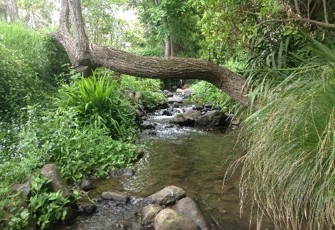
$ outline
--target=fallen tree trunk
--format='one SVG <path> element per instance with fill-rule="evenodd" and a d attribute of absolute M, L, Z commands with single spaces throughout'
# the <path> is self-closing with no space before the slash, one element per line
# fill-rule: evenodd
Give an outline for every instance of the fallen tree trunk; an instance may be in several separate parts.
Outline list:
<path fill-rule="evenodd" d="M 84 25 L 81 13 L 80 0 L 62 0 L 61 17 L 59 29 L 53 36 L 56 40 L 62 44 L 69 56 L 72 64 L 76 69 L 85 75 L 89 75 L 91 71 L 98 67 L 104 67 L 120 73 L 145 78 L 168 79 L 198 79 L 207 81 L 213 84 L 222 90 L 234 99 L 243 105 L 247 105 L 247 99 L 244 88 L 245 81 L 242 77 L 226 68 L 218 66 L 208 61 L 190 58 L 174 58 L 152 57 L 145 57 L 139 56 L 123 51 L 94 44 L 90 45 L 84 30 Z M 68 19 L 69 13 L 71 18 L 72 34 L 70 33 Z"/>

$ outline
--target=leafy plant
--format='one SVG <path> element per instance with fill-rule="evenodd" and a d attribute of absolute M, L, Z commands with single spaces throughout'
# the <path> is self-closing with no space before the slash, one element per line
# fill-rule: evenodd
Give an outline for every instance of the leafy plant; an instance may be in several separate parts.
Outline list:
<path fill-rule="evenodd" d="M 63 85 L 59 92 L 59 100 L 56 102 L 58 106 L 74 108 L 73 109 L 78 112 L 79 119 L 85 124 L 92 124 L 105 127 L 109 130 L 110 135 L 115 139 L 124 140 L 131 140 L 136 136 L 135 111 L 124 94 L 120 89 L 118 84 L 107 72 L 103 75 L 95 71 L 90 78 L 82 78 L 75 81 L 70 85 Z"/>
<path fill-rule="evenodd" d="M 54 224 L 58 221 L 65 219 L 66 211 L 62 208 L 69 204 L 69 200 L 63 197 L 60 191 L 52 193 L 48 191 L 48 185 L 49 181 L 45 178 L 41 177 L 34 177 L 31 184 L 32 186 L 32 194 L 29 200 L 29 207 L 32 213 L 32 217 L 35 221 L 36 225 L 37 226 L 42 229 L 46 229 Z"/>

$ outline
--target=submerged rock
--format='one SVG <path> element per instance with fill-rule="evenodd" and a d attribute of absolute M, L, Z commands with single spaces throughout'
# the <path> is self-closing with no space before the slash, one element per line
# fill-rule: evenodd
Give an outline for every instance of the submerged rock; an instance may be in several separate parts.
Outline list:
<path fill-rule="evenodd" d="M 67 185 L 65 181 L 61 176 L 60 172 L 58 168 L 55 164 L 47 164 L 45 165 L 44 165 L 41 171 L 41 174 L 45 177 L 50 180 L 49 186 L 49 190 L 52 192 L 56 192 L 61 191 L 63 196 L 63 197 L 68 198 L 70 195 L 70 189 L 68 185 Z"/>
<path fill-rule="evenodd" d="M 195 222 L 191 219 L 178 214 L 177 212 L 169 208 L 166 208 L 158 213 L 155 218 L 154 223 L 154 228 L 157 230 L 195 230 L 200 229 Z"/>
<path fill-rule="evenodd" d="M 154 194 L 148 197 L 148 200 L 152 202 L 153 203 L 161 205 L 168 205 L 176 203 L 178 200 L 184 197 L 185 197 L 186 193 L 184 190 L 176 186 L 172 185 L 172 186 L 165 187 L 165 188 Z"/>
<path fill-rule="evenodd" d="M 209 228 L 207 223 L 198 206 L 194 201 L 194 200 L 188 197 L 185 197 L 177 202 L 172 208 L 174 210 L 178 213 L 193 220 L 201 229 L 202 230 L 208 230 Z"/>

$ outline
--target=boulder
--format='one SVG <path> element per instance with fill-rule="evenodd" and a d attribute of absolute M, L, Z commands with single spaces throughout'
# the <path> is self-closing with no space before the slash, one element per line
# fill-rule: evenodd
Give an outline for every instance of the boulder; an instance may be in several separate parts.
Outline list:
<path fill-rule="evenodd" d="M 79 208 L 82 213 L 86 214 L 90 214 L 94 213 L 97 209 L 97 207 L 94 203 L 90 202 L 82 202 L 84 203 L 79 203 Z"/>
<path fill-rule="evenodd" d="M 131 199 L 128 196 L 121 194 L 113 192 L 103 192 L 102 194 L 102 198 L 106 200 L 110 200 L 120 203 L 129 203 L 127 202 Z"/>
<path fill-rule="evenodd" d="M 77 209 L 76 211 L 74 208 L 70 207 L 65 207 L 64 206 L 63 211 L 66 211 L 66 214 L 63 221 L 63 224 L 67 225 L 71 225 L 74 224 L 78 215 Z"/>
<path fill-rule="evenodd" d="M 31 184 L 28 180 L 28 182 L 26 182 L 22 184 L 16 184 L 12 186 L 12 189 L 14 193 L 19 193 L 24 200 L 27 200 L 31 193 Z"/>
<path fill-rule="evenodd" d="M 165 187 L 165 188 L 154 194 L 148 197 L 148 199 L 151 203 L 153 203 L 161 205 L 168 205 L 176 203 L 178 200 L 184 197 L 185 197 L 186 193 L 184 190 L 176 186 L 172 185 L 172 186 Z"/>
<path fill-rule="evenodd" d="M 182 126 L 193 126 L 195 123 L 195 119 L 193 119 L 189 117 L 187 117 L 182 114 L 176 114 L 173 119 L 172 122 L 172 123 Z"/>
<path fill-rule="evenodd" d="M 180 215 L 175 211 L 169 208 L 166 208 L 158 213 L 155 218 L 154 223 L 154 229 L 159 230 L 195 230 L 200 229 L 195 222 L 191 219 Z"/>
<path fill-rule="evenodd" d="M 169 97 L 167 100 L 167 102 L 172 104 L 176 102 L 179 103 L 181 103 L 183 100 L 183 98 L 176 96 L 172 96 L 174 97 Z"/>
<path fill-rule="evenodd" d="M 61 191 L 63 195 L 63 197 L 68 198 L 70 195 L 70 189 L 68 185 L 67 185 L 65 181 L 62 177 L 58 168 L 55 164 L 47 164 L 45 165 L 44 165 L 41 171 L 41 174 L 49 180 L 50 180 L 49 187 L 50 192 L 56 192 Z"/>
<path fill-rule="evenodd" d="M 171 113 L 173 112 L 167 109 L 163 110 L 162 109 L 161 115 L 166 116 L 172 116 L 173 114 Z"/>
<path fill-rule="evenodd" d="M 90 180 L 83 180 L 80 185 L 80 188 L 85 191 L 88 191 L 94 189 L 94 186 L 92 181 Z"/>
<path fill-rule="evenodd" d="M 229 124 L 229 120 L 227 116 L 224 112 L 213 110 L 215 111 L 210 111 L 199 117 L 198 118 L 195 123 L 196 126 L 224 126 Z"/>
<path fill-rule="evenodd" d="M 210 228 L 209 227 L 197 204 L 194 201 L 194 200 L 188 197 L 185 197 L 177 202 L 172 208 L 174 210 L 179 214 L 183 216 L 187 217 L 193 220 L 201 229 L 202 230 L 207 230 Z"/>
<path fill-rule="evenodd" d="M 155 129 L 156 125 L 147 121 L 144 121 L 141 125 L 141 127 L 143 130 L 150 129 Z"/>
<path fill-rule="evenodd" d="M 153 224 L 155 217 L 163 208 L 160 205 L 156 204 L 151 204 L 147 206 L 145 206 L 142 210 L 142 225 L 145 226 L 151 226 L 149 225 Z"/>
<path fill-rule="evenodd" d="M 165 109 L 169 108 L 169 104 L 166 102 L 162 102 L 159 106 L 160 109 Z"/>
<path fill-rule="evenodd" d="M 195 120 L 199 118 L 201 115 L 201 111 L 197 110 L 190 110 L 186 111 L 183 115 L 183 116 L 188 117 Z"/>

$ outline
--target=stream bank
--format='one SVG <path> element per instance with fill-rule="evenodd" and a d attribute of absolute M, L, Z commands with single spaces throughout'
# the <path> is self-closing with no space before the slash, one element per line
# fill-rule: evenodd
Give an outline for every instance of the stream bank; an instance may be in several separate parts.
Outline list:
<path fill-rule="evenodd" d="M 94 214 L 80 216 L 74 225 L 66 228 L 76 230 L 83 229 L 87 230 L 104 229 L 146 229 L 141 224 L 142 219 L 141 210 L 147 203 L 145 198 L 170 185 L 177 186 L 185 190 L 188 196 L 195 200 L 206 220 L 210 229 L 229 229 L 233 230 L 256 229 L 254 225 L 249 228 L 249 215 L 247 211 L 244 216 L 240 216 L 238 183 L 239 185 L 239 177 L 238 172 L 228 179 L 227 183 L 223 186 L 223 178 L 229 165 L 238 155 L 235 145 L 236 133 L 226 128 L 202 129 L 176 124 L 176 117 L 180 114 L 185 114 L 191 111 L 199 111 L 197 106 L 172 102 L 171 107 L 156 111 L 148 116 L 146 128 L 141 135 L 146 147 L 145 154 L 131 169 L 115 172 L 108 180 L 97 180 L 93 181 L 95 189 L 88 192 L 89 197 L 96 202 L 97 210 Z M 112 191 L 130 198 L 128 202 L 121 204 L 101 199 L 101 194 L 107 191 Z M 261 229 L 271 229 L 271 227 L 265 227 Z"/>

